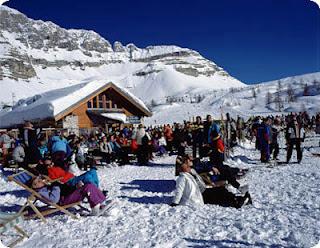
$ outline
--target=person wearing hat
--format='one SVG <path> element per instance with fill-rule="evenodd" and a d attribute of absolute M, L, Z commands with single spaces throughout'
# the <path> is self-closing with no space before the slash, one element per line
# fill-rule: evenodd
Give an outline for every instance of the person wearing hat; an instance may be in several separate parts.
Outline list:
<path fill-rule="evenodd" d="M 244 205 L 248 203 L 252 203 L 250 195 L 248 192 L 243 196 L 237 196 L 230 192 L 224 187 L 217 187 L 207 188 L 203 180 L 199 174 L 192 168 L 193 164 L 192 159 L 188 154 L 183 156 L 178 156 L 176 162 L 176 168 L 179 175 L 176 181 L 176 185 L 175 194 L 172 201 L 171 206 L 183 205 L 196 206 L 201 206 L 205 204 L 215 204 L 228 207 L 234 207 L 239 208 Z"/>

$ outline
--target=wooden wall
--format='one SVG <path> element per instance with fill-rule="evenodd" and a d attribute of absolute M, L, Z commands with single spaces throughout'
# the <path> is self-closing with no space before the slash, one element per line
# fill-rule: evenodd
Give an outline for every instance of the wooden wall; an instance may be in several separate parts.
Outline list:
<path fill-rule="evenodd" d="M 112 88 L 110 88 L 100 94 L 103 96 L 100 98 L 103 103 L 103 108 L 99 108 L 99 95 L 92 97 L 89 101 L 92 107 L 95 100 L 97 103 L 97 108 L 90 108 L 90 110 L 101 110 L 105 109 L 107 111 L 123 112 L 127 116 L 143 116 L 143 113 L 132 103 L 122 96 Z M 93 121 L 90 118 L 87 112 L 88 108 L 87 100 L 78 104 L 80 105 L 71 111 L 68 115 L 73 115 L 78 116 L 78 122 L 79 128 L 92 128 L 94 125 Z"/>

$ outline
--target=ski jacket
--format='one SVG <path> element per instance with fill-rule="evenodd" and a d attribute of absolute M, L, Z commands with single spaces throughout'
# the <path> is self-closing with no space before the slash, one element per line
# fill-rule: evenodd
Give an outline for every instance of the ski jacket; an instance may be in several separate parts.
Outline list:
<path fill-rule="evenodd" d="M 68 144 L 67 140 L 63 138 L 62 138 L 59 136 L 53 136 L 51 139 L 52 144 L 51 151 L 53 153 L 60 151 L 62 151 L 66 153 L 68 152 L 68 147 L 67 149 Z"/>
<path fill-rule="evenodd" d="M 68 181 L 75 176 L 71 173 L 66 171 L 59 167 L 55 166 L 48 168 L 48 175 L 52 180 L 59 179 L 60 177 L 60 181 L 63 183 L 66 183 Z"/>
<path fill-rule="evenodd" d="M 300 127 L 296 125 L 297 126 L 292 126 L 288 128 L 288 138 L 291 139 L 299 139 L 303 140 L 305 137 L 305 132 L 303 127 L 300 128 Z"/>
<path fill-rule="evenodd" d="M 144 128 L 139 128 L 133 136 L 132 139 L 136 139 L 138 145 L 143 145 L 142 138 L 146 135 L 149 141 L 151 140 L 151 138 L 149 134 L 148 135 L 148 131 L 147 133 Z"/>
<path fill-rule="evenodd" d="M 17 163 L 22 163 L 24 161 L 25 157 L 25 153 L 24 148 L 20 145 L 16 147 L 13 151 L 12 157 L 14 161 L 19 162 Z"/>
<path fill-rule="evenodd" d="M 100 150 L 102 153 L 106 153 L 111 154 L 112 152 L 112 148 L 109 142 L 101 142 L 100 145 Z"/>
<path fill-rule="evenodd" d="M 47 186 L 46 186 L 37 190 L 37 191 L 41 196 L 50 201 L 54 203 L 58 203 L 60 199 L 60 187 L 58 186 L 54 186 L 51 188 Z"/>
<path fill-rule="evenodd" d="M 199 175 L 193 170 L 192 171 L 192 175 L 191 173 L 181 172 L 178 177 L 176 181 L 176 187 L 175 194 L 173 199 L 173 203 L 181 205 L 192 205 L 190 206 L 199 205 L 204 205 L 203 196 L 202 198 L 202 193 L 205 189 L 205 185 L 203 181 Z M 201 190 L 199 186 L 199 185 L 201 185 Z"/>

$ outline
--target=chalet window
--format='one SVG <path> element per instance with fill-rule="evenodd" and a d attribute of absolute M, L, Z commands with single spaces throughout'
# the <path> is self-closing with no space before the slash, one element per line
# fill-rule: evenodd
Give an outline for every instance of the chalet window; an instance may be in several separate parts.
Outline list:
<path fill-rule="evenodd" d="M 97 101 L 96 97 L 94 98 L 93 99 L 93 108 L 97 108 Z"/>
<path fill-rule="evenodd" d="M 90 110 L 92 108 L 92 104 L 91 101 L 89 101 L 87 102 L 87 106 Z"/>
<path fill-rule="evenodd" d="M 99 108 L 102 108 L 100 109 L 104 108 L 103 103 L 102 101 L 99 101 Z"/>
<path fill-rule="evenodd" d="M 101 93 L 99 96 L 99 101 L 102 101 L 103 97 L 103 95 Z"/>

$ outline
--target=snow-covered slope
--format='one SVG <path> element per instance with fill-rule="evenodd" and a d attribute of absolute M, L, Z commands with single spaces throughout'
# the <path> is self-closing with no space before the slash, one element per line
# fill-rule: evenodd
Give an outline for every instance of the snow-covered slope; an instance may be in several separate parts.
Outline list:
<path fill-rule="evenodd" d="M 198 115 L 204 117 L 208 114 L 220 119 L 222 113 L 230 112 L 233 117 L 237 115 L 245 117 L 256 115 L 282 114 L 288 112 L 298 112 L 306 110 L 311 113 L 315 113 L 320 112 L 320 72 L 298 76 L 290 77 L 279 80 L 225 90 L 217 90 L 205 91 L 201 89 L 197 91 L 187 92 L 183 94 L 177 94 L 168 101 L 165 97 L 160 101 L 155 103 L 153 109 L 153 116 L 145 121 L 148 124 L 158 124 L 178 122 L 185 120 L 189 120 Z M 268 94 L 271 102 L 267 103 Z M 278 102 L 281 103 L 280 110 Z M 289 95 L 292 95 L 291 100 Z"/>
<path fill-rule="evenodd" d="M 20 12 L 0 5 L 0 84 L 1 88 L 0 97 L 0 102 L 11 105 L 14 101 L 47 91 L 52 89 L 61 88 L 79 83 L 90 78 L 97 80 L 101 79 L 111 81 L 129 89 L 134 94 L 148 102 L 197 88 L 204 89 L 217 89 L 243 86 L 243 83 L 232 77 L 215 63 L 204 58 L 196 51 L 175 46 L 150 46 L 146 48 L 138 48 L 133 44 L 123 45 L 119 42 L 115 42 L 113 46 L 105 39 L 93 31 L 79 30 L 66 30 L 50 22 L 36 21 L 28 18 Z"/>

